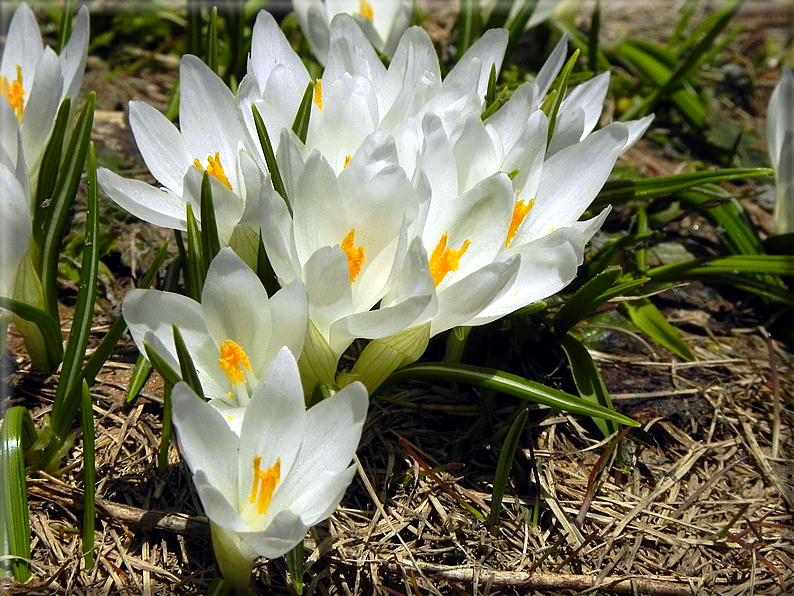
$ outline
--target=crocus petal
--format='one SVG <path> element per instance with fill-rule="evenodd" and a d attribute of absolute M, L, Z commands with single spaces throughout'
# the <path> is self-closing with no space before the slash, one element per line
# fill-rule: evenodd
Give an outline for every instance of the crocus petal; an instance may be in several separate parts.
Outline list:
<path fill-rule="evenodd" d="M 651 114 L 639 120 L 628 121 L 624 122 L 628 129 L 628 137 L 624 145 L 623 150 L 624 152 L 631 148 L 647 130 L 653 121 L 655 116 Z"/>
<path fill-rule="evenodd" d="M 534 82 L 537 87 L 537 92 L 535 98 L 537 108 L 545 97 L 552 83 L 560 71 L 564 63 L 567 52 L 567 35 L 564 34 L 539 72 Z"/>
<path fill-rule="evenodd" d="M 387 71 L 370 43 L 368 43 L 361 29 L 351 17 L 345 13 L 335 15 L 331 22 L 331 38 L 328 62 L 323 73 L 323 82 L 333 82 L 346 73 L 353 75 L 362 75 L 377 87 L 381 84 L 386 76 Z"/>
<path fill-rule="evenodd" d="M 59 105 L 63 80 L 59 61 L 53 50 L 48 47 L 43 52 L 36 69 L 36 75 L 30 90 L 29 98 L 25 105 L 22 123 L 22 134 L 25 150 L 25 154 L 31 168 L 37 164 L 45 148 L 46 143 L 51 131 Z"/>
<path fill-rule="evenodd" d="M 279 323 L 271 328 L 270 337 L 265 354 L 266 360 L 271 360 L 282 346 L 288 347 L 296 359 L 300 357 L 303 347 L 307 331 L 308 319 L 308 298 L 301 279 L 295 279 L 273 295 L 269 301 L 271 312 L 271 319 Z"/>
<path fill-rule="evenodd" d="M 70 37 L 59 56 L 62 66 L 64 87 L 62 97 L 76 97 L 81 84 L 86 62 L 89 32 L 89 15 L 87 6 L 82 6 L 78 12 L 75 23 Z"/>
<path fill-rule="evenodd" d="M 301 273 L 301 268 L 294 244 L 292 221 L 284 200 L 273 188 L 268 177 L 268 182 L 263 185 L 260 199 L 261 217 L 261 236 L 271 265 L 278 279 L 283 283 L 289 283 Z"/>
<path fill-rule="evenodd" d="M 299 516 L 288 510 L 282 510 L 274 517 L 262 532 L 248 532 L 240 533 L 240 536 L 247 546 L 261 556 L 273 559 L 282 556 L 293 548 L 302 540 L 308 529 Z"/>
<path fill-rule="evenodd" d="M 465 81 L 465 86 L 470 89 L 476 89 L 476 93 L 481 99 L 485 96 L 492 66 L 499 73 L 508 41 L 508 31 L 504 29 L 489 29 L 473 44 L 446 77 L 444 81 L 444 86 Z"/>
<path fill-rule="evenodd" d="M 771 160 L 775 168 L 780 163 L 781 152 L 787 132 L 794 131 L 794 74 L 789 68 L 783 68 L 781 79 L 771 95 L 768 108 L 766 129 L 767 135 L 767 144 Z"/>
<path fill-rule="evenodd" d="M 27 252 L 32 229 L 32 224 L 30 210 L 30 200 L 22 186 L 12 171 L 4 165 L 0 165 L 0 221 L 0 230 L 2 237 L 0 244 L 0 295 L 7 296 L 21 258 Z"/>
<path fill-rule="evenodd" d="M 105 168 L 99 168 L 97 174 L 98 182 L 105 193 L 121 207 L 133 215 L 145 221 L 162 227 L 184 231 L 186 227 L 186 202 L 178 195 L 166 189 L 157 189 L 142 181 L 124 178 Z"/>
<path fill-rule="evenodd" d="M 301 30 L 308 40 L 314 54 L 320 64 L 324 65 L 327 63 L 328 57 L 330 38 L 330 29 L 325 13 L 325 8 L 320 0 L 294 0 L 293 5 L 300 23 Z"/>
<path fill-rule="evenodd" d="M 207 517 L 215 524 L 226 530 L 237 533 L 242 533 L 249 529 L 247 525 L 238 512 L 236 497 L 230 489 L 228 493 L 216 485 L 201 468 L 194 472 L 193 481 Z M 207 445 L 208 452 L 203 456 L 208 459 L 213 454 L 212 445 Z M 182 441 L 179 434 L 178 435 L 181 450 Z M 208 433 L 207 438 L 213 439 Z M 214 456 L 220 461 L 220 457 Z"/>
<path fill-rule="evenodd" d="M 331 324 L 341 318 L 353 312 L 353 306 L 349 280 L 349 269 L 347 255 L 339 246 L 325 246 L 311 255 L 304 268 L 303 277 L 310 305 L 310 318 L 322 335 L 328 339 Z"/>
<path fill-rule="evenodd" d="M 151 174 L 164 186 L 173 192 L 181 195 L 183 187 L 183 179 L 186 169 L 193 164 L 193 156 L 180 132 L 162 113 L 144 102 L 132 101 L 129 105 L 129 114 L 130 126 L 141 154 Z M 185 218 L 183 205 L 181 217 Z"/>
<path fill-rule="evenodd" d="M 11 20 L 0 66 L 0 73 L 11 80 L 16 78 L 16 65 L 21 66 L 23 74 L 23 88 L 27 95 L 30 91 L 37 64 L 44 48 L 39 28 L 32 10 L 26 2 L 22 2 L 17 8 Z M 57 95 L 60 96 L 60 89 Z"/>
<path fill-rule="evenodd" d="M 225 499 L 236 509 L 237 505 L 236 487 L 238 483 L 236 467 L 227 465 L 229 461 L 237 460 L 238 440 L 218 412 L 194 393 L 186 383 L 180 382 L 175 385 L 172 392 L 172 417 L 176 430 L 181 453 L 194 473 L 203 472 L 206 482 L 221 491 Z M 202 479 L 199 475 L 196 484 Z"/>

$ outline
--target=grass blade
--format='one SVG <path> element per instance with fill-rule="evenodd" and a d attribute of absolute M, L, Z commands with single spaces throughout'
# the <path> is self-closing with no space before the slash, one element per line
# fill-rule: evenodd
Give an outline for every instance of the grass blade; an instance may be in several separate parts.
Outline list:
<path fill-rule="evenodd" d="M 583 344 L 569 332 L 561 338 L 561 345 L 566 354 L 572 375 L 579 394 L 582 398 L 592 403 L 598 404 L 608 409 L 615 410 L 602 377 L 589 352 Z M 594 422 L 604 436 L 608 437 L 618 430 L 617 424 L 612 421 L 600 418 L 593 418 Z"/>
<path fill-rule="evenodd" d="M 130 402 L 136 397 L 150 377 L 153 369 L 151 362 L 145 358 L 142 354 L 139 354 L 131 377 L 128 384 L 126 396 L 126 402 Z"/>
<path fill-rule="evenodd" d="M 74 201 L 88 152 L 95 105 L 96 94 L 92 91 L 88 96 L 71 137 L 66 154 L 67 158 L 65 163 L 62 167 L 55 186 L 51 203 L 44 226 L 44 234 L 41 246 L 39 269 L 47 312 L 54 320 L 59 321 L 56 292 L 56 277 L 61 245 L 68 219 L 69 212 Z"/>
<path fill-rule="evenodd" d="M 95 500 L 96 469 L 95 464 L 95 436 L 92 403 L 92 399 L 87 382 L 83 379 L 82 386 L 81 415 L 83 435 L 83 482 L 84 486 L 83 507 L 83 550 L 86 570 L 93 567 L 94 559 Z"/>
<path fill-rule="evenodd" d="M 538 3 L 539 0 L 524 0 L 523 4 L 515 16 L 506 26 L 509 32 L 508 42 L 505 57 L 509 56 L 515 46 L 523 34 L 527 24 Z"/>
<path fill-rule="evenodd" d="M 253 117 L 259 141 L 262 148 L 268 170 L 271 176 L 271 181 L 275 190 L 285 201 L 288 210 L 291 216 L 292 211 L 278 165 L 273 147 L 263 120 L 256 106 L 252 104 L 252 109 Z"/>
<path fill-rule="evenodd" d="M 199 378 L 196 368 L 182 336 L 176 325 L 172 325 L 173 336 L 176 350 L 180 366 L 181 375 L 182 379 L 190 386 L 193 391 L 203 399 L 206 400 Z"/>
<path fill-rule="evenodd" d="M 591 24 L 588 39 L 588 67 L 591 72 L 598 73 L 598 68 L 599 40 L 601 20 L 601 11 L 600 0 L 596 0 L 591 19 Z"/>
<path fill-rule="evenodd" d="M 581 52 L 576 49 L 564 67 L 560 76 L 558 85 L 556 88 L 556 95 L 547 115 L 549 119 L 549 124 L 547 140 L 547 144 L 551 142 L 556 124 L 558 112 L 567 90 L 569 78 L 571 73 L 580 53 Z"/>
<path fill-rule="evenodd" d="M 310 118 L 312 101 L 315 99 L 315 81 L 310 81 L 305 91 L 300 104 L 294 121 L 292 127 L 293 132 L 298 136 L 302 143 L 305 143 L 308 132 L 308 127 Z M 320 98 L 319 103 L 321 106 L 321 84 L 319 79 L 316 84 Z"/>
<path fill-rule="evenodd" d="M 304 583 L 303 579 L 304 571 L 304 545 L 302 540 L 285 555 L 289 576 L 290 584 L 297 595 L 303 594 Z"/>
<path fill-rule="evenodd" d="M 33 231 L 37 244 L 41 246 L 43 238 L 43 224 L 46 220 L 61 164 L 63 144 L 71 110 L 71 99 L 67 97 L 62 102 L 59 109 L 51 136 L 42 158 L 36 191 Z"/>
<path fill-rule="evenodd" d="M 672 352 L 682 359 L 691 362 L 696 360 L 695 356 L 681 338 L 676 328 L 670 325 L 655 305 L 646 298 L 633 301 L 622 302 L 618 307 L 631 321 L 652 339 Z"/>
<path fill-rule="evenodd" d="M 161 474 L 165 474 L 168 469 L 168 452 L 170 444 L 172 431 L 172 422 L 171 418 L 172 404 L 171 396 L 173 385 L 166 381 L 164 389 L 163 415 L 160 448 L 158 455 L 158 470 Z"/>
<path fill-rule="evenodd" d="M 693 259 L 672 264 L 661 266 L 648 270 L 647 275 L 654 281 L 679 281 L 685 279 L 694 279 L 701 274 L 731 274 L 739 273 L 748 274 L 762 272 L 766 274 L 788 276 L 794 275 L 794 260 L 788 256 L 768 255 L 733 255 L 711 259 L 705 258 Z"/>
<path fill-rule="evenodd" d="M 151 346 L 145 339 L 143 342 L 144 350 L 148 359 L 156 371 L 157 371 L 167 384 L 174 385 L 182 380 L 181 378 L 171 367 Z"/>
<path fill-rule="evenodd" d="M 273 269 L 272 265 L 266 252 L 260 230 L 258 246 L 257 263 L 256 273 L 267 293 L 270 298 L 281 288 L 277 276 Z"/>
<path fill-rule="evenodd" d="M 207 267 L 220 250 L 220 241 L 214 207 L 210 178 L 210 174 L 204 170 L 202 181 L 200 195 L 201 234 L 202 248 L 204 261 Z"/>
<path fill-rule="evenodd" d="M 85 228 L 85 235 L 78 295 L 70 334 L 64 356 L 63 365 L 52 409 L 51 424 L 61 442 L 65 439 L 79 404 L 80 394 L 74 390 L 79 384 L 85 353 L 89 339 L 97 290 L 99 257 L 99 213 L 98 192 L 96 176 L 96 161 L 93 143 L 91 143 L 88 155 L 88 181 L 87 214 Z"/>
<path fill-rule="evenodd" d="M 210 14 L 207 31 L 206 62 L 209 67 L 215 74 L 219 74 L 219 56 L 218 33 L 217 29 L 218 13 L 217 7 L 214 6 Z"/>
<path fill-rule="evenodd" d="M 456 60 L 460 60 L 465 53 L 471 46 L 481 35 L 480 0 L 460 0 L 460 10 L 457 25 L 457 45 Z"/>
<path fill-rule="evenodd" d="M 681 16 L 667 44 L 666 50 L 671 53 L 681 37 L 697 7 L 698 0 L 686 0 L 681 8 Z"/>
<path fill-rule="evenodd" d="M 597 301 L 598 297 L 612 287 L 622 274 L 622 268 L 615 266 L 606 269 L 588 281 L 570 298 L 566 302 L 553 318 L 554 330 L 558 336 L 563 336 L 578 323 L 582 320 L 596 307 L 601 304 Z"/>
<path fill-rule="evenodd" d="M 7 411 L 0 427 L 0 521 L 0 553 L 5 560 L 0 561 L 0 577 L 11 574 L 17 582 L 24 583 L 30 576 L 30 565 L 25 559 L 31 559 L 30 544 L 30 527 L 29 523 L 25 469 L 24 451 L 32 445 L 36 438 L 36 430 L 29 413 L 23 406 L 15 406 Z"/>
<path fill-rule="evenodd" d="M 756 255 L 763 254 L 764 250 L 755 227 L 739 201 L 731 197 L 723 203 L 715 207 L 708 209 L 705 213 L 713 223 L 720 227 L 725 235 L 727 248 L 734 254 Z M 677 192 L 675 196 L 692 205 L 698 206 L 713 202 L 714 196 L 708 193 L 696 190 Z"/>
<path fill-rule="evenodd" d="M 397 383 L 406 380 L 432 380 L 467 383 L 486 389 L 491 389 L 529 401 L 571 413 L 593 417 L 599 417 L 630 426 L 639 426 L 638 423 L 623 415 L 598 405 L 591 404 L 573 395 L 509 373 L 487 368 L 461 364 L 452 365 L 443 363 L 421 363 L 407 366 L 398 370 L 389 377 L 383 386 Z"/>
<path fill-rule="evenodd" d="M 187 212 L 187 237 L 186 260 L 184 269 L 188 294 L 195 301 L 200 302 L 206 271 L 201 242 L 201 233 L 191 205 L 187 204 L 186 208 Z"/>
<path fill-rule="evenodd" d="M 71 36 L 72 28 L 73 6 L 73 0 L 65 0 L 62 8 L 58 30 L 58 37 L 56 47 L 56 53 L 60 54 L 62 50 L 67 43 Z"/>
<path fill-rule="evenodd" d="M 505 489 L 509 478 L 509 474 L 521 434 L 525 427 L 528 415 L 528 409 L 522 409 L 513 422 L 507 434 L 499 456 L 493 484 L 492 502 L 487 524 L 491 534 L 495 535 Z"/>

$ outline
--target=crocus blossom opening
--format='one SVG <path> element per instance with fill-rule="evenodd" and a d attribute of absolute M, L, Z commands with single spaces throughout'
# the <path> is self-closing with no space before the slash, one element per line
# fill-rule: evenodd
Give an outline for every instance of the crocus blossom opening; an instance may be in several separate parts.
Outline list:
<path fill-rule="evenodd" d="M 21 120 L 24 109 L 24 93 L 22 79 L 22 71 L 21 66 L 16 65 L 16 78 L 13 82 L 9 82 L 8 78 L 0 74 L 0 92 L 8 101 L 15 113 L 17 120 Z"/>
<path fill-rule="evenodd" d="M 221 163 L 219 152 L 216 152 L 214 158 L 211 154 L 207 156 L 207 166 L 206 171 L 226 186 L 229 190 L 233 190 Z M 194 165 L 203 171 L 205 169 L 197 157 L 194 161 Z"/>
<path fill-rule="evenodd" d="M 245 380 L 244 373 L 244 369 L 251 372 L 251 367 L 250 362 L 245 352 L 238 344 L 231 340 L 226 340 L 220 344 L 220 352 L 221 356 L 218 361 L 219 364 L 233 385 L 237 385 Z"/>
<path fill-rule="evenodd" d="M 534 205 L 534 199 L 530 199 L 526 204 L 523 200 L 518 200 L 515 204 L 508 232 L 505 243 L 505 248 L 508 248 L 510 244 L 515 237 L 520 227 L 527 215 Z"/>
<path fill-rule="evenodd" d="M 351 285 L 355 280 L 361 270 L 365 261 L 365 254 L 363 246 L 355 247 L 354 243 L 355 229 L 351 229 L 342 241 L 341 246 L 347 256 Z"/>
<path fill-rule="evenodd" d="M 433 251 L 429 261 L 430 269 L 436 288 L 448 273 L 458 269 L 460 259 L 467 250 L 471 243 L 470 240 L 466 239 L 460 249 L 456 250 L 447 248 L 448 233 L 444 233 Z"/>

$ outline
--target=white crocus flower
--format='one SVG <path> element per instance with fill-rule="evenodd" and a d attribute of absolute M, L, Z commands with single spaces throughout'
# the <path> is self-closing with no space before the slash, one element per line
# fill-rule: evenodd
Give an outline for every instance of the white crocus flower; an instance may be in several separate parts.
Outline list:
<path fill-rule="evenodd" d="M 413 0 L 295 0 L 293 4 L 299 20 L 301 28 L 310 45 L 315 56 L 321 64 L 327 65 L 331 36 L 331 24 L 335 15 L 345 13 L 351 15 L 365 33 L 367 38 L 377 51 L 391 58 L 401 37 L 408 26 L 413 8 Z"/>
<path fill-rule="evenodd" d="M 258 556 L 273 558 L 283 555 L 301 542 L 308 528 L 327 518 L 336 508 L 356 471 L 351 461 L 359 443 L 368 405 L 367 392 L 361 384 L 353 384 L 306 411 L 296 360 L 288 348 L 283 348 L 272 361 L 254 389 L 239 435 L 231 431 L 218 411 L 204 402 L 184 383 L 177 384 L 173 391 L 173 418 L 181 453 L 193 473 L 193 480 L 211 526 L 214 551 L 225 580 L 233 584 L 237 593 L 250 593 L 250 575 L 254 559 Z"/>
<path fill-rule="evenodd" d="M 145 354 L 143 340 L 149 343 L 176 372 L 179 368 L 172 327 L 176 325 L 184 339 L 198 373 L 205 395 L 216 409 L 224 414 L 230 427 L 239 432 L 242 415 L 257 383 L 262 377 L 269 363 L 282 346 L 287 346 L 297 358 L 301 354 L 307 327 L 307 298 L 300 280 L 296 280 L 269 298 L 258 277 L 230 248 L 223 248 L 209 266 L 200 304 L 182 295 L 154 290 L 132 290 L 124 296 L 123 311 L 125 320 L 140 351 Z"/>
<path fill-rule="evenodd" d="M 143 102 L 130 102 L 130 124 L 140 152 L 151 173 L 163 187 L 156 188 L 142 181 L 124 178 L 105 168 L 98 169 L 98 180 L 107 195 L 127 211 L 145 221 L 164 227 L 179 230 L 186 230 L 186 205 L 190 203 L 196 218 L 200 220 L 200 189 L 204 169 L 209 172 L 218 229 L 223 245 L 232 245 L 248 262 L 252 262 L 258 237 L 253 241 L 255 224 L 250 216 L 258 217 L 258 204 L 263 175 L 245 148 L 245 131 L 239 119 L 234 97 L 223 81 L 195 56 L 185 55 L 180 66 L 180 86 L 179 130 L 160 112 Z"/>
<path fill-rule="evenodd" d="M 20 261 L 28 251 L 32 230 L 29 189 L 26 188 L 25 180 L 20 180 L 15 173 L 4 164 L 0 163 L 0 297 L 13 297 L 12 287 Z"/>
<path fill-rule="evenodd" d="M 291 132 L 284 130 L 279 153 L 291 214 L 282 198 L 272 188 L 262 204 L 262 237 L 272 266 L 282 285 L 301 277 L 308 293 L 310 322 L 331 349 L 335 362 L 355 338 L 375 338 L 390 335 L 412 323 L 429 302 L 430 294 L 420 294 L 392 304 L 391 308 L 371 309 L 383 296 L 391 279 L 398 274 L 406 258 L 409 230 L 415 226 L 422 206 L 427 203 L 426 180 L 417 191 L 397 163 L 396 147 L 392 138 L 381 129 L 370 135 L 337 174 L 324 156 L 316 150 L 303 160 L 300 143 Z"/>
<path fill-rule="evenodd" d="M 50 48 L 43 45 L 39 28 L 32 9 L 23 1 L 17 8 L 9 26 L 8 33 L 0 62 L 0 108 L 0 162 L 13 169 L 18 155 L 18 139 L 21 138 L 30 178 L 35 184 L 44 150 L 49 139 L 60 103 L 67 97 L 74 98 L 79 90 L 85 66 L 89 32 L 89 15 L 85 5 L 80 9 L 70 38 L 59 55 Z"/>
<path fill-rule="evenodd" d="M 777 234 L 794 233 L 794 75 L 790 69 L 784 67 L 780 82 L 776 86 L 770 99 L 767 117 L 767 142 L 771 160 L 775 169 L 776 201 L 774 213 Z"/>

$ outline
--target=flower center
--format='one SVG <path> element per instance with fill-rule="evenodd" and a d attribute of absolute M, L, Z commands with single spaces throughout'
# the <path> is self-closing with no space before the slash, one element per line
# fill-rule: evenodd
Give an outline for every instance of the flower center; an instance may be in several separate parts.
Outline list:
<path fill-rule="evenodd" d="M 259 516 L 266 514 L 274 492 L 276 487 L 280 480 L 280 458 L 276 460 L 275 464 L 266 470 L 260 468 L 261 460 L 261 456 L 257 455 L 253 458 L 253 465 L 254 471 L 251 492 L 249 498 L 249 503 L 256 503 L 256 512 Z"/>
<path fill-rule="evenodd" d="M 374 16 L 372 5 L 366 0 L 360 0 L 359 13 L 366 18 L 371 21 L 373 20 Z"/>
<path fill-rule="evenodd" d="M 323 109 L 322 92 L 322 88 L 321 79 L 317 79 L 314 89 L 314 96 L 313 98 L 314 102 L 318 107 L 321 111 Z"/>
<path fill-rule="evenodd" d="M 348 262 L 350 281 L 352 284 L 360 272 L 365 261 L 365 251 L 363 246 L 355 247 L 354 244 L 355 229 L 351 229 L 341 243 L 341 247 L 345 252 L 347 256 Z"/>
<path fill-rule="evenodd" d="M 249 359 L 242 348 L 232 340 L 225 340 L 220 346 L 220 357 L 218 361 L 220 366 L 234 386 L 245 381 L 244 369 L 251 371 Z"/>
<path fill-rule="evenodd" d="M 207 158 L 208 165 L 207 166 L 206 171 L 226 186 L 229 190 L 233 190 L 231 184 L 230 184 L 222 166 L 219 155 L 219 152 L 216 152 L 214 157 L 210 155 Z M 202 171 L 205 169 L 197 157 L 194 161 L 194 165 Z"/>
<path fill-rule="evenodd" d="M 24 91 L 22 85 L 22 77 L 21 66 L 17 65 L 16 70 L 17 75 L 15 80 L 11 83 L 4 75 L 0 75 L 0 92 L 8 101 L 15 113 L 18 121 L 22 118 L 24 107 Z"/>
<path fill-rule="evenodd" d="M 468 239 L 464 241 L 460 249 L 456 250 L 447 248 L 448 233 L 444 233 L 439 242 L 433 251 L 429 261 L 430 269 L 436 288 L 448 273 L 458 269 L 460 259 L 467 250 L 471 243 Z"/>
<path fill-rule="evenodd" d="M 505 243 L 505 248 L 508 248 L 515 237 L 520 226 L 531 209 L 534 204 L 534 199 L 530 199 L 526 204 L 523 200 L 518 200 L 515 205 Z"/>

